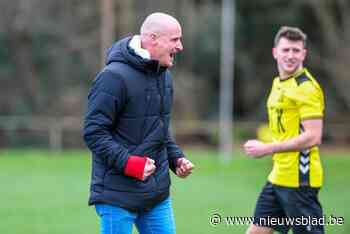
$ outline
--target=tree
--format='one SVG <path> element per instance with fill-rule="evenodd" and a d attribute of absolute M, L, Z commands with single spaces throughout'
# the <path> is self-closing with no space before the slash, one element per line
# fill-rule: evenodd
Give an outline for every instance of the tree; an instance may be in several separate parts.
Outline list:
<path fill-rule="evenodd" d="M 350 63 L 350 14 L 349 16 L 350 9 L 350 5 L 349 1 L 343 0 L 327 1 L 329 0 L 311 0 L 301 2 L 310 9 L 313 13 L 317 23 L 319 25 L 320 31 L 318 38 L 322 43 L 322 47 L 314 50 L 313 52 L 316 57 L 314 64 L 324 71 L 330 77 L 329 81 L 333 84 L 334 92 L 338 101 L 340 102 L 345 109 L 343 111 L 350 112 L 350 97 L 348 94 L 350 87 L 350 82 L 348 70 Z"/>

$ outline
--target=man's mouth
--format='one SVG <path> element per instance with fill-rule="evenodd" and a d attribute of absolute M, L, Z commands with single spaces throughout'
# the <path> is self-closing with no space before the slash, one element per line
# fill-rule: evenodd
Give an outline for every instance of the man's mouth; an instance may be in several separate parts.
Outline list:
<path fill-rule="evenodd" d="M 285 64 L 286 66 L 291 67 L 295 65 L 295 63 L 293 62 L 287 61 L 289 62 L 285 62 Z"/>

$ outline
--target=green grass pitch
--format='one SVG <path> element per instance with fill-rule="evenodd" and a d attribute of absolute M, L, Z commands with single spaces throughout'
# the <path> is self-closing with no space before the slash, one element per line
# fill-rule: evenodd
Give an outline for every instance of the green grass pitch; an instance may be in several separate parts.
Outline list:
<path fill-rule="evenodd" d="M 58 153 L 51 153 L 47 151 L 31 150 L 1 150 L 0 155 L 0 233 L 33 234 L 65 234 L 74 233 L 95 234 L 99 233 L 98 219 L 93 208 L 87 206 L 90 172 L 90 153 L 86 151 L 73 151 Z M 244 233 L 247 227 L 246 225 L 227 225 L 222 223 L 214 227 L 209 224 L 209 216 L 214 213 L 219 213 L 223 216 L 251 216 L 259 193 L 271 168 L 271 159 L 267 158 L 259 160 L 250 159 L 239 152 L 235 153 L 232 162 L 224 164 L 219 161 L 215 152 L 196 150 L 187 150 L 187 156 L 197 165 L 194 173 L 187 179 L 181 179 L 173 176 L 171 189 L 177 228 L 177 233 L 191 234 L 222 233 Z M 320 199 L 323 205 L 325 216 L 331 215 L 344 218 L 344 225 L 326 226 L 326 233 L 333 234 L 345 234 L 350 233 L 350 183 L 350 155 L 329 154 L 322 154 L 322 160 L 325 171 L 325 179 L 324 186 L 320 193 Z"/>

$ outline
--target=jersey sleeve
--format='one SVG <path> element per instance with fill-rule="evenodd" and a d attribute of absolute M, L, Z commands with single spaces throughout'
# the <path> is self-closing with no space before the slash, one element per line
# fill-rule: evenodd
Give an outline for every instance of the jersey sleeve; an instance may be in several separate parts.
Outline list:
<path fill-rule="evenodd" d="M 323 94 L 321 88 L 318 87 L 310 81 L 311 82 L 305 82 L 298 87 L 296 93 L 297 97 L 296 98 L 299 111 L 300 118 L 303 120 L 308 119 L 316 119 L 323 118 L 324 114 L 324 99 Z"/>

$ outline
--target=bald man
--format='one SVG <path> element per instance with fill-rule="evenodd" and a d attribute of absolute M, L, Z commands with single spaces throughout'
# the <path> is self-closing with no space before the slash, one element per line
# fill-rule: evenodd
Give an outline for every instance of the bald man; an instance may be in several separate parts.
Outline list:
<path fill-rule="evenodd" d="M 153 13 L 145 19 L 140 29 L 140 35 L 136 35 L 122 39 L 114 44 L 108 51 L 106 65 L 97 76 L 92 85 L 88 98 L 88 106 L 84 122 L 84 139 L 92 154 L 92 169 L 89 205 L 94 205 L 101 222 L 101 234 L 131 234 L 133 223 L 141 234 L 174 234 L 176 230 L 169 191 L 170 184 L 169 167 L 179 178 L 185 178 L 192 173 L 194 166 L 184 155 L 181 149 L 174 141 L 170 132 L 170 121 L 173 96 L 173 89 L 172 80 L 168 69 L 173 66 L 175 55 L 183 50 L 181 26 L 175 18 L 163 13 Z"/>

